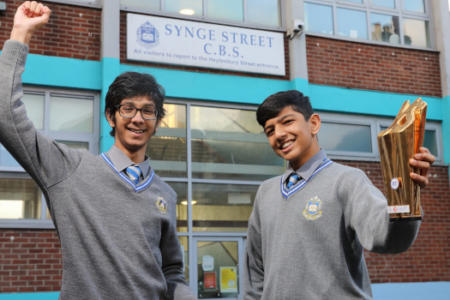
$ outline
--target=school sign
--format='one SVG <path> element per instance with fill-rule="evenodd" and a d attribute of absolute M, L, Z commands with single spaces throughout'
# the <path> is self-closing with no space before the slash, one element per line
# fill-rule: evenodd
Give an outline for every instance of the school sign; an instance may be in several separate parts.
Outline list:
<path fill-rule="evenodd" d="M 282 33 L 264 31 L 173 19 L 133 14 L 127 14 L 127 59 L 132 60 L 191 66 L 247 72 L 285 76 L 285 67 L 284 42 Z"/>

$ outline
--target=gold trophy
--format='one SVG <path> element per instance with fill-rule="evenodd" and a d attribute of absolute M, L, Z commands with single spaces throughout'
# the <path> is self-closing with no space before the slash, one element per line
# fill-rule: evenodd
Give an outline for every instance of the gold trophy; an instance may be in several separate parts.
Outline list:
<path fill-rule="evenodd" d="M 411 105 L 409 101 L 404 102 L 400 110 L 392 124 L 386 129 L 380 132 L 377 136 L 380 155 L 382 172 L 388 200 L 388 211 L 391 219 L 412 218 L 421 219 L 420 196 L 420 186 L 413 182 L 409 175 L 412 170 L 408 163 L 413 154 L 418 152 L 423 143 L 425 122 L 426 118 L 427 103 L 418 97 Z"/>

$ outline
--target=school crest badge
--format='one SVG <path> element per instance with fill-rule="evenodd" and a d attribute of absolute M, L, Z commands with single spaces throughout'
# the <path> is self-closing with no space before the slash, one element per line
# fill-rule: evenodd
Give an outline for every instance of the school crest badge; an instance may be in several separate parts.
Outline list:
<path fill-rule="evenodd" d="M 311 220 L 315 220 L 321 217 L 322 213 L 322 207 L 321 200 L 317 197 L 319 196 L 315 196 L 308 201 L 304 210 L 303 211 L 303 215 L 306 219 Z"/>
<path fill-rule="evenodd" d="M 164 199 L 163 197 L 158 197 L 156 203 L 156 205 L 159 210 L 162 214 L 166 214 L 167 212 L 167 203 Z"/>

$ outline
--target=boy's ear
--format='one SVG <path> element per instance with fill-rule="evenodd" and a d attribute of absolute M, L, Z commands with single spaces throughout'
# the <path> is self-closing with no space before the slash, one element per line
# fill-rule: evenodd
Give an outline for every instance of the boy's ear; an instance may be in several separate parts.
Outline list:
<path fill-rule="evenodd" d="M 111 127 L 113 128 L 115 127 L 115 123 L 114 116 L 111 116 L 109 108 L 107 108 L 105 112 L 105 115 L 108 122 Z"/>
<path fill-rule="evenodd" d="M 316 135 L 317 135 L 320 129 L 321 125 L 321 121 L 320 117 L 317 113 L 313 113 L 310 118 L 309 121 L 311 128 L 311 134 Z"/>

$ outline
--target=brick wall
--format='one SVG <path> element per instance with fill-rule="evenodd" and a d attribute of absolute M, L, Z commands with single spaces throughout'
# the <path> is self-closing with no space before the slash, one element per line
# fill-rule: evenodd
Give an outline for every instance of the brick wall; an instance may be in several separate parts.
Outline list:
<path fill-rule="evenodd" d="M 92 60 L 99 60 L 101 46 L 100 42 L 101 26 L 101 10 L 97 9 L 76 6 L 64 5 L 50 2 L 46 4 L 52 9 L 52 14 L 49 23 L 47 24 L 34 35 L 30 44 L 30 52 L 36 54 Z M 7 8 L 6 12 L 0 15 L 0 46 L 9 38 L 10 31 L 12 27 L 14 14 L 17 8 L 23 1 L 21 0 L 5 0 Z"/>
<path fill-rule="evenodd" d="M 319 84 L 361 89 L 434 96 L 441 97 L 441 88 L 439 58 L 439 52 L 417 50 L 374 45 L 312 36 L 307 36 L 307 58 L 309 82 Z"/>
<path fill-rule="evenodd" d="M 422 200 L 424 215 L 422 226 L 417 239 L 413 246 L 406 252 L 399 254 L 377 254 L 366 252 L 366 258 L 371 278 L 373 283 L 392 282 L 450 281 L 450 190 L 448 172 L 448 167 L 435 166 L 431 169 L 430 183 L 428 187 L 422 191 Z M 58 291 L 60 287 L 61 273 L 61 261 L 60 246 L 55 230 L 18 230 L 0 229 L 0 292 Z M 382 189 L 382 177 L 379 163 L 371 162 L 344 162 L 345 164 L 360 168 L 369 176 L 376 186 Z"/>
<path fill-rule="evenodd" d="M 62 273 L 60 244 L 55 230 L 3 230 L 0 230 L 0 292 L 26 292 L 49 291 L 56 291 L 60 289 L 60 284 Z"/>
<path fill-rule="evenodd" d="M 261 74 L 232 71 L 213 69 L 194 67 L 178 65 L 174 65 L 162 64 L 150 62 L 138 62 L 127 60 L 126 55 L 126 36 L 127 32 L 126 23 L 126 18 L 127 12 L 122 11 L 120 17 L 120 55 L 121 63 L 128 64 L 135 64 L 140 66 L 157 67 L 161 67 L 167 69 L 171 69 L 184 70 L 194 72 L 198 72 L 220 74 L 225 74 L 232 75 L 253 77 L 264 78 L 276 79 L 289 80 L 289 48 L 288 41 L 286 37 L 284 38 L 285 60 L 285 65 L 286 75 L 282 77 L 280 76 Z M 184 47 L 181 44 L 180 47 Z"/>

